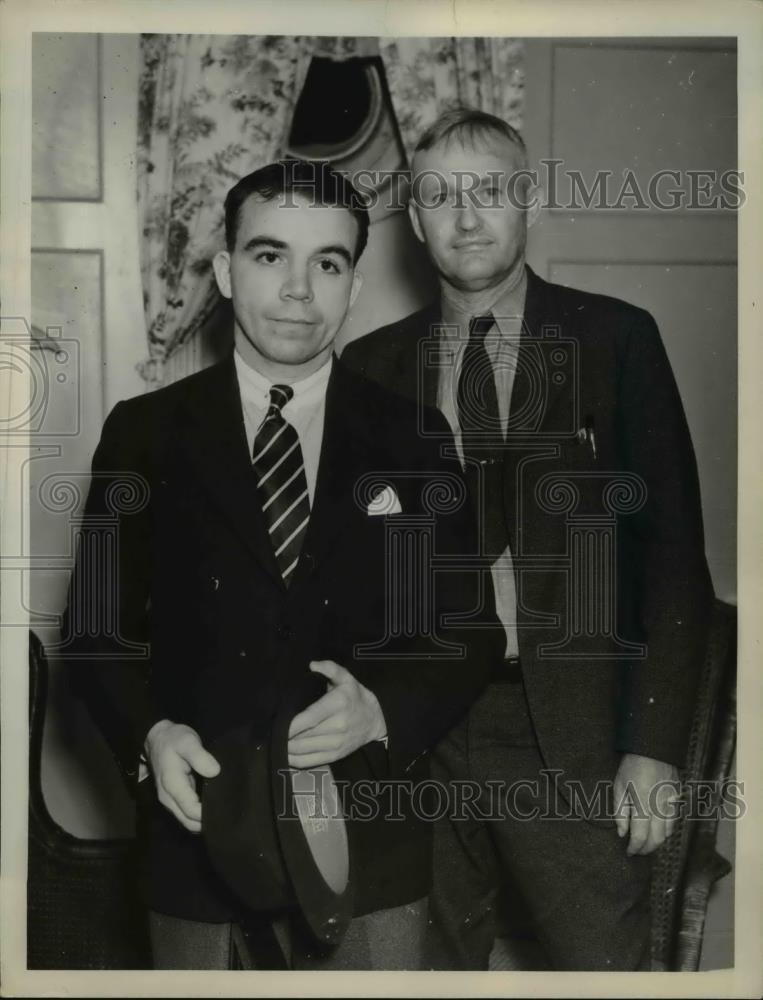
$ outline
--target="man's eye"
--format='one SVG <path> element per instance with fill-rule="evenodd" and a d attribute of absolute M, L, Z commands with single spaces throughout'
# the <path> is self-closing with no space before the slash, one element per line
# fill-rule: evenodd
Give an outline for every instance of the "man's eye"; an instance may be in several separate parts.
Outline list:
<path fill-rule="evenodd" d="M 263 251 L 256 255 L 256 261 L 267 264 L 275 264 L 280 258 L 280 254 L 274 251 Z"/>
<path fill-rule="evenodd" d="M 443 187 L 427 186 L 417 195 L 417 204 L 420 208 L 429 209 L 440 206 L 448 200 L 448 193 L 447 189 Z"/>
<path fill-rule="evenodd" d="M 340 273 L 340 269 L 336 262 L 329 258 L 323 258 L 319 260 L 318 265 L 323 272 L 328 273 L 336 274 Z"/>

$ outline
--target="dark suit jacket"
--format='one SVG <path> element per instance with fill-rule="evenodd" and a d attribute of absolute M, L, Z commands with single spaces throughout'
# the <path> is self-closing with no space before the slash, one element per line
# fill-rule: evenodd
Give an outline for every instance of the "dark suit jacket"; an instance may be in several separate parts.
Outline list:
<path fill-rule="evenodd" d="M 432 477 L 446 476 L 457 490 L 462 477 L 457 462 L 441 458 L 437 444 L 417 434 L 416 407 L 346 369 L 336 358 L 327 390 L 324 432 L 314 504 L 300 561 L 288 590 L 282 582 L 258 502 L 232 358 L 168 387 L 117 405 L 107 419 L 95 457 L 85 523 L 91 532 L 114 507 L 120 475 L 143 477 L 148 501 L 120 504 L 117 578 L 119 637 L 108 633 L 108 569 L 87 556 L 88 547 L 81 540 L 64 625 L 67 655 L 79 687 L 128 779 L 133 782 L 144 737 L 154 722 L 165 717 L 194 727 L 205 742 L 246 723 L 265 732 L 283 695 L 306 676 L 310 659 L 333 658 L 377 695 L 388 725 L 389 755 L 376 743 L 333 765 L 338 781 L 377 776 L 415 780 L 427 776 L 426 752 L 464 712 L 486 683 L 491 658 L 500 654 L 489 593 L 480 614 L 494 629 L 476 630 L 443 623 L 438 636 L 459 646 L 462 656 L 450 657 L 427 635 L 393 635 L 381 658 L 358 658 L 355 646 L 384 638 L 390 601 L 401 595 L 394 580 L 387 592 L 385 517 L 366 514 L 367 498 L 353 495 L 360 479 L 368 473 L 383 474 L 396 490 L 404 514 L 428 514 L 426 487 Z M 209 866 L 201 839 L 186 832 L 157 801 L 149 780 L 138 787 L 140 838 L 145 847 L 143 881 L 147 903 L 161 911 L 201 920 L 229 920 L 234 902 Z M 349 824 L 357 913 L 408 902 L 428 892 L 429 831 L 405 806 L 402 819 Z M 474 522 L 467 502 L 433 515 L 437 555 L 474 551 Z M 433 594 L 438 615 L 477 607 L 479 580 L 473 572 L 440 573 Z M 148 643 L 148 656 L 138 660 L 126 656 L 124 641 Z"/>
<path fill-rule="evenodd" d="M 518 586 L 519 650 L 531 714 L 545 763 L 586 784 L 613 777 L 621 752 L 631 752 L 681 765 L 684 759 L 698 673 L 701 666 L 712 591 L 704 555 L 702 518 L 695 458 L 678 391 L 656 325 L 648 313 L 625 302 L 548 283 L 528 269 L 528 289 L 503 467 L 503 501 Z M 437 367 L 427 362 L 427 343 L 436 345 L 439 308 L 435 305 L 350 343 L 341 356 L 349 366 L 426 406 L 437 405 Z M 614 559 L 605 560 L 613 574 L 614 592 L 605 584 L 587 599 L 587 610 L 596 616 L 595 637 L 585 636 L 586 623 L 576 605 L 583 583 L 570 572 L 571 553 L 586 528 L 607 530 L 607 517 L 615 526 Z M 606 491 L 606 484 L 620 478 L 623 488 Z M 643 655 L 633 657 L 633 644 L 643 644 Z M 608 584 L 600 570 L 596 580 Z M 579 441 L 588 426 L 588 441 Z"/>

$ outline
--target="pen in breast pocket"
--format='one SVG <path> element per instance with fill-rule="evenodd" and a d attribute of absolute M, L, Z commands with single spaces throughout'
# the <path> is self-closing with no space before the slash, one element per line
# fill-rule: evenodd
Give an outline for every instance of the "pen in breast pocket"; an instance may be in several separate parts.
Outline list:
<path fill-rule="evenodd" d="M 597 458 L 596 438 L 595 436 L 594 421 L 592 415 L 587 415 L 585 422 L 586 438 L 591 448 L 594 460 Z"/>

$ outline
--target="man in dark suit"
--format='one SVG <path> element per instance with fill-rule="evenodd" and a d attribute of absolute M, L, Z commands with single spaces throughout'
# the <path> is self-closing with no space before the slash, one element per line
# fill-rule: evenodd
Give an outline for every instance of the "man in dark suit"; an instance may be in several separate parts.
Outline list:
<path fill-rule="evenodd" d="M 698 482 L 693 451 L 678 391 L 657 328 L 649 314 L 622 301 L 547 283 L 525 265 L 526 232 L 538 213 L 522 138 L 502 120 L 466 108 L 444 114 L 421 138 L 413 158 L 410 218 L 439 275 L 441 301 L 348 345 L 342 356 L 347 365 L 428 406 L 437 405 L 449 419 L 481 519 L 482 552 L 506 633 L 505 661 L 482 698 L 435 752 L 436 773 L 444 780 L 472 778 L 482 789 L 468 817 L 436 826 L 431 963 L 436 967 L 485 968 L 493 941 L 496 892 L 502 884 L 515 911 L 524 906 L 550 966 L 559 969 L 649 969 L 649 856 L 670 833 L 675 821 L 671 801 L 684 757 L 712 592 L 705 560 Z"/>
<path fill-rule="evenodd" d="M 427 776 L 427 750 L 455 723 L 484 687 L 498 630 L 467 628 L 444 617 L 473 610 L 480 601 L 478 575 L 456 569 L 419 581 L 431 600 L 431 615 L 411 631 L 390 626 L 398 581 L 389 575 L 387 527 L 398 513 L 432 532 L 435 555 L 452 561 L 475 550 L 476 528 L 457 461 L 439 456 L 439 440 L 450 432 L 441 419 L 434 440 L 418 435 L 416 407 L 348 370 L 332 353 L 334 338 L 361 283 L 355 266 L 366 244 L 369 214 L 352 186 L 326 166 L 284 160 L 243 178 L 226 197 L 226 248 L 213 260 L 219 289 L 233 304 L 235 351 L 227 360 L 164 389 L 118 404 L 108 417 L 93 462 L 93 477 L 64 626 L 67 654 L 81 690 L 138 799 L 143 893 L 150 910 L 155 965 L 162 968 L 229 968 L 231 941 L 241 910 L 235 892 L 219 878 L 204 847 L 200 780 L 214 781 L 221 767 L 208 748 L 219 737 L 245 724 L 265 733 L 285 694 L 312 672 L 325 678 L 325 692 L 295 715 L 288 730 L 288 760 L 295 769 L 330 764 L 338 783 L 383 778 L 416 782 Z M 371 817 L 348 818 L 356 918 L 339 949 L 314 959 L 295 945 L 295 967 L 416 968 L 426 920 L 431 827 L 402 799 L 394 821 L 386 822 L 383 801 Z M 86 537 L 118 512 L 117 576 L 93 559 Z M 430 502 L 432 478 L 444 488 L 436 504 Z M 481 604 L 485 622 L 491 622 L 490 596 Z M 360 648 L 377 644 L 373 658 Z"/>

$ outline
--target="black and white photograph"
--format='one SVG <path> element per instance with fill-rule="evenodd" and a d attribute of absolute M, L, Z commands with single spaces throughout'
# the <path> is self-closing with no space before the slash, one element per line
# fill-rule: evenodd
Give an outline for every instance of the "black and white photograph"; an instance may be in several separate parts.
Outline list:
<path fill-rule="evenodd" d="M 482 4 L 381 4 L 11 3 L 4 4 L 0 339 L 2 494 L 3 995 L 335 995 L 502 995 L 579 996 L 611 979 L 610 995 L 759 995 L 761 914 L 759 681 L 760 513 L 759 379 L 761 7 L 729 2 L 725 27 L 710 4 L 660 4 L 559 4 Z"/>

